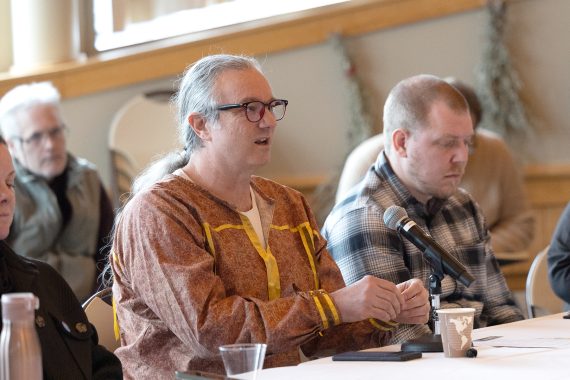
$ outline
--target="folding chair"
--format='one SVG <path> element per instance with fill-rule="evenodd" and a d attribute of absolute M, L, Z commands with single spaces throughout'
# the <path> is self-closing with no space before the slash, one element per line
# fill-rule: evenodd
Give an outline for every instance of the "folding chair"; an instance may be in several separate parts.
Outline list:
<path fill-rule="evenodd" d="M 533 318 L 546 315 L 558 313 L 563 311 L 563 302 L 553 291 L 548 279 L 547 256 L 548 246 L 537 254 L 528 272 L 526 283 L 526 300 L 528 311 L 528 317 Z"/>
<path fill-rule="evenodd" d="M 90 322 L 94 325 L 97 330 L 100 344 L 112 352 L 120 346 L 120 342 L 115 338 L 114 327 L 113 307 L 110 303 L 110 299 L 112 298 L 112 288 L 106 288 L 91 296 L 88 300 L 83 303 L 83 308 Z M 109 299 L 109 302 L 104 301 Z"/>
<path fill-rule="evenodd" d="M 179 147 L 175 118 L 170 105 L 169 101 L 173 94 L 173 91 L 156 91 L 138 95 L 125 104 L 117 113 L 113 119 L 110 129 L 108 142 L 111 156 L 111 183 L 114 207 L 122 206 L 121 199 L 124 194 L 129 193 L 134 179 L 143 169 L 157 157 Z"/>

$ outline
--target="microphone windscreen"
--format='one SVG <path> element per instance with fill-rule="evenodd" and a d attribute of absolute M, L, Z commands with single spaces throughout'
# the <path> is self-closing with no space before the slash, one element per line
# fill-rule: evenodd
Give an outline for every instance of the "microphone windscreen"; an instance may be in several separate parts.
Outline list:
<path fill-rule="evenodd" d="M 397 230 L 397 226 L 399 221 L 404 218 L 408 216 L 408 215 L 405 209 L 401 207 L 396 205 L 392 205 L 385 211 L 383 216 L 383 220 L 387 227 L 393 230 Z"/>

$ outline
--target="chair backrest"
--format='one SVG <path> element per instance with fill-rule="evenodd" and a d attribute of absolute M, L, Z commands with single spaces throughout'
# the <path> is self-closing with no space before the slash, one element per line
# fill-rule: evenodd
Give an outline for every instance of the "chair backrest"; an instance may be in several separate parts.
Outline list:
<path fill-rule="evenodd" d="M 548 277 L 547 256 L 548 246 L 537 254 L 528 272 L 526 283 L 526 300 L 529 319 L 550 314 L 558 313 L 563 311 L 563 301 L 555 295 L 551 287 Z"/>
<path fill-rule="evenodd" d="M 121 195 L 129 193 L 133 179 L 155 158 L 179 147 L 175 117 L 169 101 L 174 92 L 170 91 L 155 91 L 136 96 L 121 107 L 114 117 L 110 128 L 108 144 L 111 156 L 111 184 L 115 208 L 121 205 Z"/>
<path fill-rule="evenodd" d="M 114 327 L 113 306 L 104 300 L 112 298 L 112 288 L 106 288 L 96 293 L 83 303 L 83 308 L 90 322 L 96 327 L 98 334 L 100 344 L 112 352 L 120 346 L 120 342 L 115 338 Z"/>

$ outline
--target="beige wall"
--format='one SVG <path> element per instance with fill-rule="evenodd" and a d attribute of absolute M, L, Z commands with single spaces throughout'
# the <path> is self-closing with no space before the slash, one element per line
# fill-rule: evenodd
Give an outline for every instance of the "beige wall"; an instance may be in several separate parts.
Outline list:
<path fill-rule="evenodd" d="M 10 68 L 12 61 L 12 48 L 11 19 L 10 15 L 11 13 L 10 0 L 0 0 L 0 68 L 0 72 L 6 71 Z"/>
<path fill-rule="evenodd" d="M 341 164 L 347 149 L 345 134 L 350 117 L 344 77 L 338 63 L 338 56 L 330 44 L 323 44 L 305 48 L 259 57 L 272 84 L 276 96 L 289 99 L 290 105 L 287 115 L 278 128 L 272 163 L 262 170 L 261 174 L 275 178 L 287 177 L 328 176 Z M 509 18 L 510 26 L 508 37 L 514 64 L 518 69 L 525 84 L 523 95 L 530 103 L 532 111 L 540 123 L 536 136 L 526 142 L 529 153 L 524 156 L 527 161 L 537 163 L 557 163 L 570 161 L 567 145 L 570 140 L 570 50 L 568 40 L 570 28 L 567 18 L 570 13 L 570 0 L 519 0 L 511 2 Z M 378 110 L 390 88 L 402 78 L 422 72 L 444 76 L 453 75 L 474 84 L 474 71 L 481 55 L 484 13 L 480 10 L 368 34 L 348 40 L 350 49 L 357 58 L 359 70 L 373 99 L 372 107 Z M 124 102 L 140 92 L 160 88 L 171 88 L 175 77 L 127 87 L 114 91 L 94 94 L 64 101 L 64 108 L 71 130 L 70 147 L 72 151 L 93 161 L 98 165 L 105 182 L 109 183 L 109 156 L 106 148 L 109 125 L 114 114 Z M 140 144 L 151 144 L 142 135 Z M 524 146 L 514 148 L 523 151 Z"/>

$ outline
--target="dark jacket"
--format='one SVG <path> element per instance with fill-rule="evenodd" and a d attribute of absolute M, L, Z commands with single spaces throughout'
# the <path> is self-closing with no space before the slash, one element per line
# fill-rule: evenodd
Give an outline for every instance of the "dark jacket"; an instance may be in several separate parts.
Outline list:
<path fill-rule="evenodd" d="M 565 309 L 570 311 L 570 203 L 568 203 L 559 220 L 551 241 L 547 255 L 548 257 L 549 279 L 554 292 L 566 302 Z"/>
<path fill-rule="evenodd" d="M 39 298 L 40 306 L 36 313 L 35 323 L 41 346 L 43 362 L 44 379 L 122 379 L 122 372 L 121 363 L 115 355 L 98 344 L 98 338 L 96 330 L 89 322 L 79 302 L 68 285 L 56 271 L 45 263 L 19 256 L 12 251 L 4 241 L 0 241 L 0 294 L 15 292 L 31 292 Z"/>

